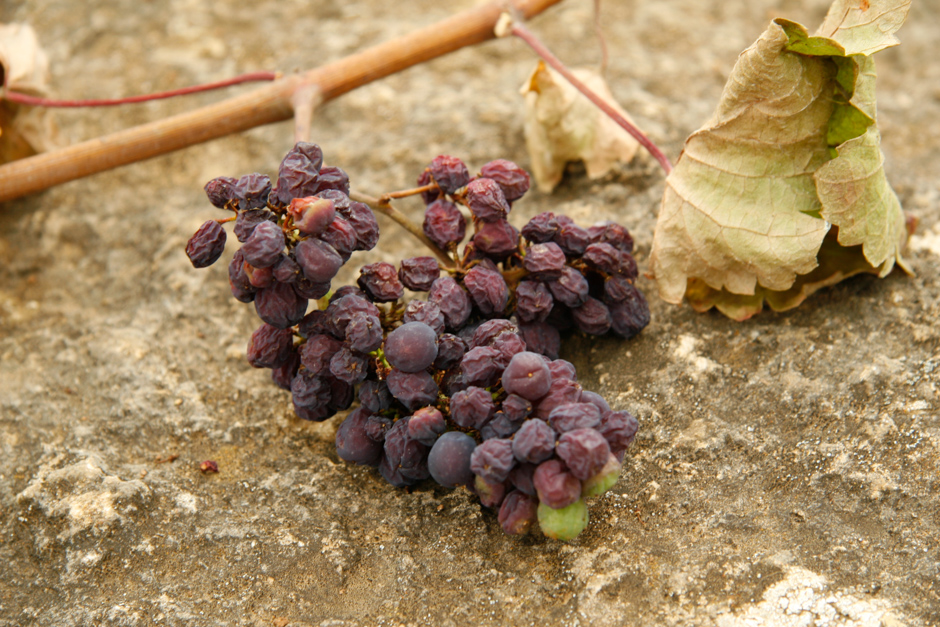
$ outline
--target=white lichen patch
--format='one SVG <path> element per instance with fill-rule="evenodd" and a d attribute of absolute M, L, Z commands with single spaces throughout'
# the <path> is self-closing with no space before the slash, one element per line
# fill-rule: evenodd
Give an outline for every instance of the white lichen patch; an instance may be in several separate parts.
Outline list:
<path fill-rule="evenodd" d="M 679 336 L 673 351 L 673 356 L 676 361 L 690 366 L 691 374 L 694 379 L 698 375 L 721 370 L 721 366 L 714 361 L 702 355 L 698 351 L 698 345 L 702 342 L 697 338 L 688 334 L 684 334 Z"/>
<path fill-rule="evenodd" d="M 65 464 L 66 456 L 61 454 L 41 465 L 31 483 L 17 496 L 19 502 L 30 507 L 35 506 L 49 519 L 64 518 L 68 526 L 58 535 L 60 540 L 67 541 L 80 532 L 91 530 L 94 534 L 99 535 L 116 523 L 124 521 L 126 514 L 137 509 L 135 503 L 150 497 L 151 491 L 141 480 L 123 480 L 111 474 L 98 456 L 91 455 L 75 463 Z"/>
<path fill-rule="evenodd" d="M 832 590 L 826 578 L 803 568 L 786 567 L 786 578 L 766 588 L 761 601 L 746 606 L 739 612 L 719 615 L 715 623 L 720 627 L 749 627 L 755 625 L 773 625 L 777 627 L 880 627 L 887 624 L 908 624 L 907 619 L 892 608 L 896 604 L 882 598 L 860 597 L 846 591 Z"/>

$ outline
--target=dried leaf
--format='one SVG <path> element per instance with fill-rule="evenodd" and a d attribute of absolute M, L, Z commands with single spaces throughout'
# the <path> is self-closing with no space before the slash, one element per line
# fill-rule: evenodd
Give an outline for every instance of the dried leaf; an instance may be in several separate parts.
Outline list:
<path fill-rule="evenodd" d="M 0 24 L 0 66 L 4 88 L 29 95 L 42 97 L 46 96 L 49 75 L 47 56 L 39 45 L 38 39 L 31 26 L 23 24 Z M 2 100 L 0 104 L 0 164 L 36 154 L 54 147 L 56 131 L 50 112 L 46 109 L 21 105 Z"/>
<path fill-rule="evenodd" d="M 589 178 L 598 178 L 610 171 L 618 161 L 629 162 L 635 156 L 638 146 L 636 140 L 603 113 L 561 76 L 540 61 L 521 91 L 526 100 L 525 133 L 533 174 L 540 189 L 549 193 L 560 181 L 566 164 L 571 161 L 584 161 Z M 575 76 L 629 120 L 630 118 L 614 100 L 603 77 L 594 70 L 574 69 Z"/>
<path fill-rule="evenodd" d="M 775 20 L 759 40 L 742 54 L 732 72 L 714 117 L 689 138 L 674 171 L 667 179 L 662 208 L 656 228 L 650 262 L 662 299 L 678 304 L 685 295 L 698 311 L 714 306 L 736 320 L 752 316 L 767 302 L 775 311 L 794 307 L 816 290 L 863 271 L 886 276 L 896 261 L 906 269 L 900 254 L 907 237 L 901 207 L 884 174 L 874 99 L 875 64 L 867 55 L 897 43 L 894 33 L 905 17 L 910 0 L 871 0 L 867 14 L 858 0 L 836 0 L 820 30 L 826 36 L 809 36 L 805 28 L 788 20 Z"/>

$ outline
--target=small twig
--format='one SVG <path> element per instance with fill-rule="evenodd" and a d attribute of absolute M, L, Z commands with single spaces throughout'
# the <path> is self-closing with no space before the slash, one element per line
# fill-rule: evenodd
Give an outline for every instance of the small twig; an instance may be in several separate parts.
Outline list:
<path fill-rule="evenodd" d="M 350 198 L 368 205 L 374 210 L 382 213 L 393 220 L 422 242 L 426 247 L 434 253 L 445 269 L 453 269 L 457 266 L 454 261 L 447 253 L 428 238 L 420 227 L 415 224 L 403 214 L 392 206 L 386 198 L 377 198 L 357 192 L 350 192 Z"/>
<path fill-rule="evenodd" d="M 659 163 L 667 175 L 672 171 L 672 165 L 660 149 L 635 126 L 573 75 L 571 71 L 530 31 L 521 24 L 513 22 L 508 32 L 524 41 L 550 66 L 558 72 L 586 97 L 639 142 Z"/>
<path fill-rule="evenodd" d="M 291 98 L 291 102 L 294 112 L 295 136 L 295 142 L 309 142 L 311 137 L 311 128 L 314 111 L 322 101 L 322 96 L 319 89 L 314 85 L 306 85 L 297 89 Z"/>
<path fill-rule="evenodd" d="M 379 200 L 381 202 L 387 202 L 387 200 L 404 198 L 420 194 L 427 191 L 437 190 L 440 189 L 438 183 L 432 183 L 430 184 L 419 187 L 385 193 Z"/>
<path fill-rule="evenodd" d="M 173 90 L 124 98 L 110 99 L 61 100 L 36 97 L 13 91 L 7 91 L 3 92 L 2 98 L 14 103 L 31 106 L 65 108 L 114 106 L 128 104 L 135 104 L 214 90 L 248 82 L 273 81 L 280 77 L 279 73 L 269 72 L 256 72 L 241 75 L 230 79 Z"/>

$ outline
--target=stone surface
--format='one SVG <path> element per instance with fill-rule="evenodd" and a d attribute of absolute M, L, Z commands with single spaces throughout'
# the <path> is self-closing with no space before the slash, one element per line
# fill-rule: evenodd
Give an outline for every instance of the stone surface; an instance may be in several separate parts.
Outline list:
<path fill-rule="evenodd" d="M 653 323 L 634 341 L 572 337 L 562 347 L 586 386 L 639 416 L 642 428 L 617 486 L 592 504 L 590 527 L 572 543 L 503 536 L 494 515 L 465 493 L 426 485 L 397 491 L 368 469 L 349 466 L 336 458 L 332 440 L 339 418 L 314 426 L 294 418 L 288 397 L 243 359 L 256 314 L 229 296 L 224 263 L 196 272 L 183 254 L 184 243 L 204 220 L 219 215 L 205 200 L 201 186 L 213 176 L 273 171 L 291 142 L 291 124 L 267 127 L 72 183 L 0 207 L 0 570 L 0 625 L 593 625 L 927 625 L 940 623 L 940 399 L 938 395 L 940 287 L 940 70 L 934 52 L 940 1 L 915 2 L 899 47 L 879 55 L 879 112 L 889 176 L 907 210 L 921 220 L 908 256 L 917 276 L 859 277 L 816 295 L 796 311 L 738 322 L 652 301 Z M 214 0 L 0 2 L 4 20 L 31 22 L 50 55 L 55 93 L 71 97 L 107 97 L 178 87 L 258 69 L 294 70 L 339 57 L 472 5 L 421 0 L 249 3 Z M 526 163 L 518 88 L 535 62 L 523 45 L 506 39 L 459 52 L 352 92 L 318 111 L 313 133 L 330 163 L 347 168 L 356 188 L 373 194 L 407 186 L 435 154 L 458 154 L 474 168 L 497 156 Z M 710 115 L 736 56 L 778 15 L 815 26 L 828 8 L 825 0 L 706 1 L 604 2 L 612 92 L 638 123 L 674 157 L 685 137 Z M 645 265 L 663 179 L 648 157 L 590 182 L 576 165 L 553 196 L 531 193 L 512 212 L 517 227 L 540 210 L 564 211 L 583 224 L 610 217 L 631 227 Z M 216 100 L 219 95 L 100 110 L 57 112 L 65 141 L 89 138 Z M 590 1 L 567 0 L 531 24 L 559 54 L 573 65 L 597 62 Z M 418 247 L 383 218 L 384 242 L 356 262 L 393 261 Z M 217 475 L 198 471 L 203 460 L 217 461 Z"/>

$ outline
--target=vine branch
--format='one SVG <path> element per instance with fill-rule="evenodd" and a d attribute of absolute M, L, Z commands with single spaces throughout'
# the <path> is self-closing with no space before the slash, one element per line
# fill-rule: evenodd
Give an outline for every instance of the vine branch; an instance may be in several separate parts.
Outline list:
<path fill-rule="evenodd" d="M 496 0 L 468 10 L 426 27 L 309 71 L 284 77 L 254 91 L 188 112 L 24 159 L 0 166 L 0 202 L 37 192 L 53 186 L 263 125 L 286 120 L 294 116 L 293 96 L 299 89 L 313 86 L 319 93 L 320 101 L 325 102 L 368 83 L 467 46 L 494 38 L 494 28 L 507 3 L 501 0 Z M 510 6 L 523 20 L 537 15 L 561 0 L 515 0 Z"/>

